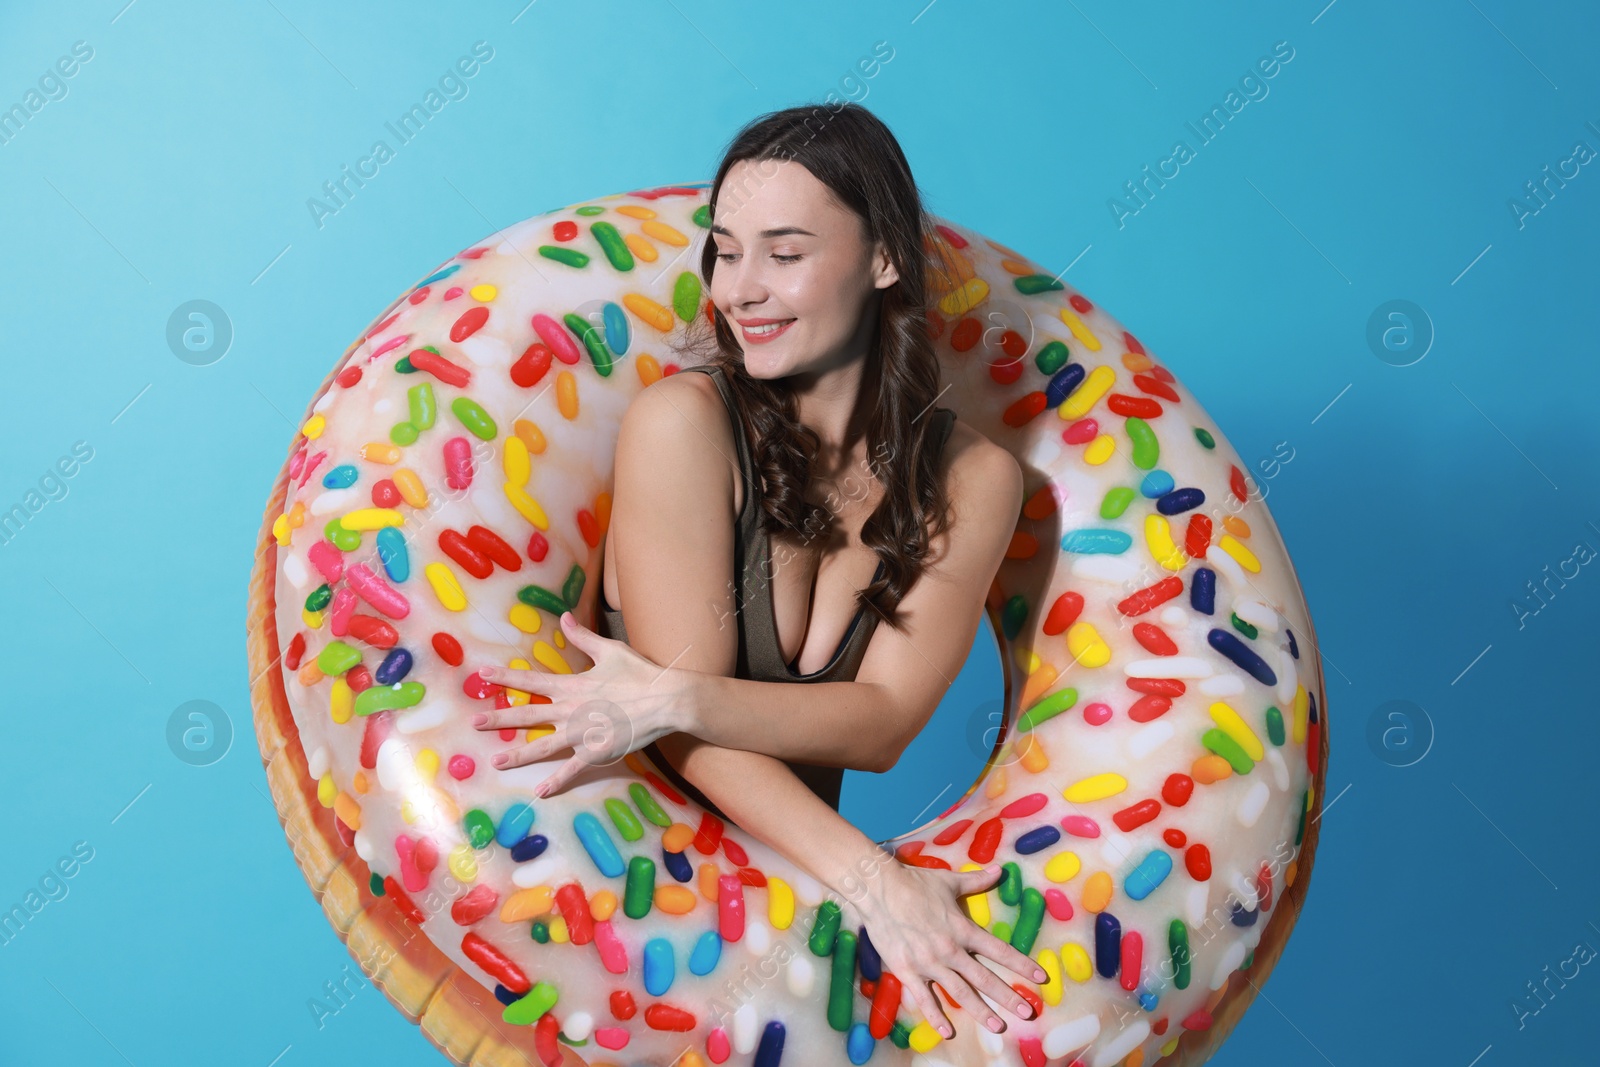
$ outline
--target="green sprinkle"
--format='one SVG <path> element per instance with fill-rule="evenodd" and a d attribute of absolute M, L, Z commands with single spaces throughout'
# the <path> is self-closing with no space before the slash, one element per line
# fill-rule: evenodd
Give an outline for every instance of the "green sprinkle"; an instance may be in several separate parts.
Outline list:
<path fill-rule="evenodd" d="M 547 258 L 575 268 L 584 268 L 588 263 L 590 258 L 586 253 L 573 249 L 550 245 L 540 245 L 538 249 L 539 254 Z"/>
<path fill-rule="evenodd" d="M 384 885 L 383 878 L 375 872 L 369 872 L 369 891 L 376 897 L 382 897 L 386 895 L 386 889 Z"/>
<path fill-rule="evenodd" d="M 562 587 L 562 593 L 569 610 L 575 608 L 581 597 L 585 583 L 585 574 L 581 566 L 574 563 L 567 576 Z"/>
<path fill-rule="evenodd" d="M 1275 706 L 1268 706 L 1265 713 L 1266 724 L 1269 738 L 1275 746 L 1281 746 L 1285 743 L 1286 737 L 1285 726 L 1282 714 Z"/>
<path fill-rule="evenodd" d="M 575 313 L 568 313 L 563 316 L 563 320 L 567 327 L 582 340 L 598 373 L 602 376 L 609 376 L 614 362 L 614 357 L 605 342 L 602 330 L 585 318 Z"/>
<path fill-rule="evenodd" d="M 517 596 L 519 601 L 531 607 L 542 609 L 558 616 L 569 609 L 565 601 L 550 590 L 538 585 L 527 585 L 518 590 Z"/>
<path fill-rule="evenodd" d="M 1053 340 L 1043 346 L 1035 358 L 1036 364 L 1040 372 L 1046 375 L 1052 375 L 1066 363 L 1069 357 L 1069 353 L 1064 343 L 1058 340 Z"/>
<path fill-rule="evenodd" d="M 1169 952 L 1172 960 L 1174 973 L 1174 984 L 1177 989 L 1186 989 L 1190 981 L 1190 950 L 1186 926 L 1182 919 L 1174 918 L 1169 925 Z"/>
<path fill-rule="evenodd" d="M 1213 435 L 1208 431 L 1200 427 L 1194 427 L 1194 434 L 1197 440 L 1207 449 L 1215 449 L 1215 441 Z"/>
<path fill-rule="evenodd" d="M 1014 285 L 1019 292 L 1025 295 L 1033 295 L 1048 291 L 1058 291 L 1064 288 L 1061 282 L 1048 275 L 1035 274 L 1017 277 L 1014 281 Z"/>
<path fill-rule="evenodd" d="M 417 373 L 416 369 L 411 363 L 408 355 L 395 361 L 394 365 L 394 369 L 397 373 L 408 374 Z"/>
<path fill-rule="evenodd" d="M 436 415 L 436 402 L 431 382 L 424 381 L 408 390 L 408 397 L 410 424 L 418 430 L 425 430 L 434 426 Z"/>
<path fill-rule="evenodd" d="M 390 438 L 393 443 L 403 447 L 413 444 L 420 437 L 420 432 L 415 425 L 409 422 L 402 422 L 394 425 L 390 431 Z"/>
<path fill-rule="evenodd" d="M 655 863 L 647 857 L 635 856 L 630 859 L 626 874 L 623 910 L 625 915 L 633 919 L 643 919 L 651 910 L 655 885 Z"/>
<path fill-rule="evenodd" d="M 674 285 L 672 300 L 674 311 L 683 322 L 692 322 L 699 311 L 702 289 L 698 275 L 686 270 L 679 275 Z"/>
<path fill-rule="evenodd" d="M 1258 637 L 1258 632 L 1257 628 L 1241 619 L 1235 614 L 1231 614 L 1230 620 L 1233 627 L 1248 638 L 1253 640 Z"/>
<path fill-rule="evenodd" d="M 422 682 L 406 681 L 387 686 L 372 685 L 355 696 L 354 711 L 357 716 L 365 716 L 381 710 L 390 710 L 415 706 L 423 700 L 426 690 Z"/>
<path fill-rule="evenodd" d="M 638 841 L 643 835 L 642 825 L 627 804 L 618 798 L 605 798 L 604 806 L 614 826 L 625 841 Z"/>
<path fill-rule="evenodd" d="M 1007 640 L 1015 639 L 1026 620 L 1028 611 L 1028 602 L 1022 595 L 1014 595 L 1005 602 L 1001 615 L 1002 625 L 1002 632 Z"/>
<path fill-rule="evenodd" d="M 317 667 L 325 675 L 332 676 L 342 674 L 361 662 L 361 652 L 343 641 L 335 640 L 329 642 L 319 653 L 316 660 Z"/>
<path fill-rule="evenodd" d="M 824 900 L 817 909 L 809 940 L 809 946 L 814 955 L 821 957 L 829 955 L 832 950 L 841 925 L 841 910 L 839 905 L 831 900 Z"/>
<path fill-rule="evenodd" d="M 1103 519 L 1114 519 L 1121 516 L 1135 497 L 1134 489 L 1126 487 L 1115 487 L 1107 492 L 1103 498 L 1099 514 Z"/>
<path fill-rule="evenodd" d="M 312 612 L 319 611 L 326 607 L 331 602 L 332 596 L 331 588 L 328 584 L 324 583 L 312 591 L 305 600 L 305 609 Z"/>
<path fill-rule="evenodd" d="M 1213 728 L 1206 731 L 1202 737 L 1202 744 L 1210 751 L 1226 759 L 1237 774 L 1249 774 L 1255 763 L 1235 741 L 1219 728 Z"/>
<path fill-rule="evenodd" d="M 1003 875 L 997 887 L 998 894 L 1003 903 L 1014 906 L 1018 905 L 1022 899 L 1023 883 L 1020 867 L 1015 861 L 1008 861 L 1002 865 Z"/>
<path fill-rule="evenodd" d="M 1019 951 L 1025 954 L 1031 953 L 1041 928 L 1045 905 L 1043 894 L 1033 887 L 1027 887 L 1023 892 L 1016 926 L 1011 935 L 1010 944 Z"/>
<path fill-rule="evenodd" d="M 854 980 L 857 949 L 857 934 L 847 930 L 841 930 L 837 936 L 830 976 L 830 984 L 826 1011 L 829 1024 L 835 1030 L 842 1033 L 850 1029 L 853 1019 L 852 1007 L 855 990 Z"/>
<path fill-rule="evenodd" d="M 548 925 L 541 921 L 534 921 L 531 926 L 530 933 L 532 939 L 541 944 L 547 944 L 550 940 Z"/>
<path fill-rule="evenodd" d="M 359 532 L 345 529 L 337 517 L 328 522 L 324 528 L 324 537 L 342 551 L 351 552 L 358 550 L 361 545 L 361 536 Z"/>
<path fill-rule="evenodd" d="M 586 205 L 576 209 L 575 213 L 582 216 L 593 216 L 603 214 L 606 209 L 603 207 L 595 205 Z"/>
<path fill-rule="evenodd" d="M 505 1022 L 515 1025 L 530 1025 L 538 1021 L 556 1002 L 558 995 L 556 988 L 546 981 L 538 981 L 526 995 L 506 1006 L 501 1016 Z"/>
<path fill-rule="evenodd" d="M 711 224 L 711 216 L 709 204 L 702 204 L 693 214 L 692 219 L 694 223 L 702 228 L 709 228 Z"/>
<path fill-rule="evenodd" d="M 627 272 L 632 270 L 635 264 L 633 256 L 616 226 L 609 222 L 597 222 L 590 225 L 591 233 L 605 254 L 612 267 L 619 271 Z"/>
<path fill-rule="evenodd" d="M 494 839 L 495 828 L 492 820 L 488 814 L 480 809 L 472 809 L 463 818 L 464 825 L 468 840 L 473 849 L 483 849 Z"/>
<path fill-rule="evenodd" d="M 1066 687 L 1043 698 L 1031 707 L 1019 718 L 1018 727 L 1019 732 L 1031 731 L 1040 724 L 1073 707 L 1078 699 L 1078 691 L 1072 687 Z"/>
<path fill-rule="evenodd" d="M 451 401 L 451 410 L 467 430 L 482 440 L 493 441 L 497 435 L 497 426 L 491 416 L 476 402 L 465 396 L 460 396 Z"/>
<path fill-rule="evenodd" d="M 660 805 L 642 782 L 631 782 L 628 788 L 630 796 L 642 815 L 649 821 L 662 828 L 669 828 L 673 821 Z"/>
<path fill-rule="evenodd" d="M 1150 470 L 1156 465 L 1160 452 L 1158 440 L 1153 430 L 1145 420 L 1137 417 L 1130 417 L 1125 420 L 1125 427 L 1132 446 L 1132 462 L 1141 470 Z"/>

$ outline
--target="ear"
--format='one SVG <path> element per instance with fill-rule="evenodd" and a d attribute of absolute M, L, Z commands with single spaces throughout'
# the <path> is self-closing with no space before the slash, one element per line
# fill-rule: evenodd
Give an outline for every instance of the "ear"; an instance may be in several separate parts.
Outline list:
<path fill-rule="evenodd" d="M 885 289 L 899 281 L 900 276 L 883 242 L 879 241 L 875 244 L 873 253 L 872 264 L 874 279 L 874 288 Z"/>

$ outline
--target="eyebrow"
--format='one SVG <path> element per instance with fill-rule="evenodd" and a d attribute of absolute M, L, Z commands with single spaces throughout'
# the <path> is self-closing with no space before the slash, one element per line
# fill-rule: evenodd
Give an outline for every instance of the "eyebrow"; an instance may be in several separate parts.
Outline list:
<path fill-rule="evenodd" d="M 757 234 L 758 238 L 771 238 L 789 235 L 795 235 L 816 236 L 816 234 L 796 226 L 788 226 L 762 230 Z M 732 237 L 733 235 L 725 228 L 717 224 L 713 224 L 710 230 L 714 233 Z"/>

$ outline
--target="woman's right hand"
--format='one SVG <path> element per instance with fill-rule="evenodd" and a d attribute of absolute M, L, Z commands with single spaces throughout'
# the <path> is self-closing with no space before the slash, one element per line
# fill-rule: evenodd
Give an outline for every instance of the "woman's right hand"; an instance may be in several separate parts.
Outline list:
<path fill-rule="evenodd" d="M 935 981 L 964 1008 L 998 1034 L 1006 1026 L 978 994 L 985 994 L 996 1004 L 1025 1019 L 1033 1016 L 1031 1004 L 1006 982 L 972 955 L 974 951 L 1032 983 L 1042 983 L 1047 976 L 1034 960 L 973 922 L 958 898 L 992 888 L 1004 874 L 998 863 L 982 870 L 963 872 L 912 866 L 893 861 L 881 867 L 858 903 L 873 948 L 927 1020 L 948 1040 L 954 1031 L 929 983 Z"/>

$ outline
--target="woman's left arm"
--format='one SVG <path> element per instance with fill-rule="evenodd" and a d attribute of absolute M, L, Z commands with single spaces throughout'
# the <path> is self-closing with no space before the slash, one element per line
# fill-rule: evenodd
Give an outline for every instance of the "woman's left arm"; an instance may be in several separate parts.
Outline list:
<path fill-rule="evenodd" d="M 718 746 L 758 752 L 791 761 L 879 772 L 890 770 L 927 723 L 971 651 L 988 593 L 1008 547 L 1022 506 L 1023 478 L 1015 457 L 1001 447 L 975 435 L 972 444 L 951 456 L 950 489 L 953 522 L 933 543 L 929 566 L 901 603 L 904 631 L 879 623 L 854 681 L 813 683 L 766 682 L 711 674 L 693 674 L 678 714 L 681 730 Z"/>

